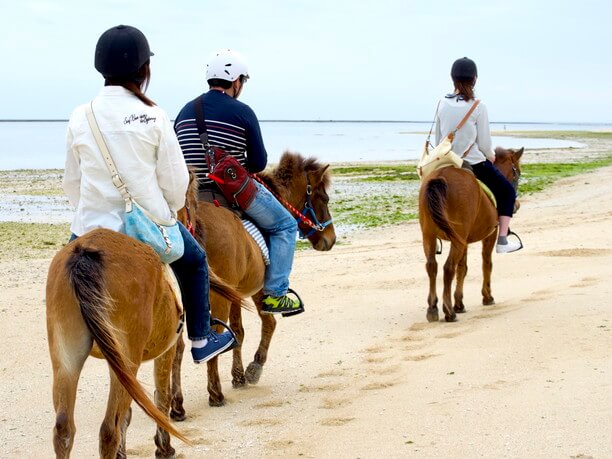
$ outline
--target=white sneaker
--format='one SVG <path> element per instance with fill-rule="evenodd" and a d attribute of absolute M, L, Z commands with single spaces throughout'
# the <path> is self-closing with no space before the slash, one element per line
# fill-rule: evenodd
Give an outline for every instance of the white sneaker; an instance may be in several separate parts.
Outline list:
<path fill-rule="evenodd" d="M 521 249 L 522 248 L 522 244 L 518 241 L 510 240 L 508 240 L 507 244 L 501 245 L 503 244 L 496 244 L 496 253 L 508 253 L 517 251 Z"/>

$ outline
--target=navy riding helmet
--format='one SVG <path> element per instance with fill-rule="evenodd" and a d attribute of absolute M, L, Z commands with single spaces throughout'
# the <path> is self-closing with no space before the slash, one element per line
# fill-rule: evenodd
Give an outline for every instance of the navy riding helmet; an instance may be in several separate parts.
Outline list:
<path fill-rule="evenodd" d="M 134 27 L 126 25 L 118 25 L 104 32 L 100 37 L 97 43 L 95 53 L 95 67 L 105 78 L 110 77 L 118 77 L 130 75 L 138 71 L 150 58 L 153 54 L 150 50 L 148 42 L 146 38 L 142 32 Z"/>
<path fill-rule="evenodd" d="M 453 63 L 451 70 L 451 76 L 453 80 L 462 81 L 470 81 L 477 77 L 477 68 L 475 62 L 467 57 L 462 58 L 458 59 Z"/>

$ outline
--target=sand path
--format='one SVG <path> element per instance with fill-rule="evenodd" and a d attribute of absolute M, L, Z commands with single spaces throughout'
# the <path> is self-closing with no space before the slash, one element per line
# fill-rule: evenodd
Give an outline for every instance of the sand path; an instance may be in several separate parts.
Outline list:
<path fill-rule="evenodd" d="M 517 254 L 494 256 L 493 292 L 497 305 L 481 306 L 479 245 L 471 248 L 465 290 L 466 313 L 454 324 L 425 322 L 427 282 L 417 223 L 362 232 L 327 253 L 299 252 L 291 281 L 306 301 L 308 313 L 280 321 L 260 384 L 240 391 L 231 388 L 228 356 L 222 357 L 221 368 L 227 406 L 211 409 L 207 403 L 205 368 L 184 361 L 184 387 L 189 418 L 179 426 L 196 442 L 193 448 L 174 442 L 179 457 L 497 457 L 612 458 L 612 320 L 608 313 L 612 312 L 612 231 L 612 167 L 563 180 L 547 191 L 524 199 L 514 226 L 527 247 Z M 0 270 L 0 334 L 4 346 L 0 355 L 0 406 L 0 449 L 5 457 L 52 457 L 51 431 L 53 424 L 50 365 L 47 353 L 43 297 L 48 259 L 24 261 L 3 259 Z M 90 358 L 81 377 L 77 406 L 77 436 L 73 457 L 97 457 L 97 434 L 106 403 L 107 366 Z M 128 439 L 130 455 L 153 457 L 153 424 L 136 408 Z M 245 365 L 250 361 L 258 341 L 258 319 L 246 313 Z M 151 364 L 145 364 L 139 376 L 152 393 Z"/>

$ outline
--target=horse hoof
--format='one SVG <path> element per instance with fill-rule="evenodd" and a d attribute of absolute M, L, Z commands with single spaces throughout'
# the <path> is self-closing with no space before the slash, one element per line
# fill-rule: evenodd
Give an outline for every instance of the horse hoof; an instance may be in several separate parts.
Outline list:
<path fill-rule="evenodd" d="M 216 400 L 211 397 L 209 397 L 208 400 L 208 406 L 216 407 L 225 405 L 225 397 L 222 397 L 218 400 Z"/>
<path fill-rule="evenodd" d="M 184 421 L 186 419 L 186 415 L 184 410 L 173 410 L 175 409 L 171 410 L 170 415 L 171 419 L 175 421 L 180 422 Z"/>
<path fill-rule="evenodd" d="M 445 318 L 446 322 L 452 322 L 456 321 L 456 314 L 451 314 L 453 315 L 445 315 Z"/>
<path fill-rule="evenodd" d="M 439 315 L 436 311 L 435 313 L 427 313 L 427 318 L 428 322 L 435 322 L 439 321 Z"/>
<path fill-rule="evenodd" d="M 454 307 L 454 311 L 457 313 L 465 313 L 466 311 L 464 305 L 455 305 Z"/>
<path fill-rule="evenodd" d="M 482 304 L 486 306 L 492 305 L 495 304 L 494 298 L 492 297 L 490 298 L 483 298 L 483 300 Z"/>
<path fill-rule="evenodd" d="M 260 364 L 255 362 L 251 362 L 248 366 L 245 372 L 245 376 L 248 383 L 253 384 L 257 384 L 260 378 L 263 371 L 263 366 Z"/>
<path fill-rule="evenodd" d="M 241 378 L 232 380 L 232 384 L 233 388 L 238 389 L 243 388 L 247 386 L 247 382 L 245 378 L 243 377 Z"/>
<path fill-rule="evenodd" d="M 165 452 L 161 451 L 156 451 L 155 453 L 155 457 L 161 459 L 175 459 L 176 457 L 174 448 L 170 448 L 170 451 Z"/>

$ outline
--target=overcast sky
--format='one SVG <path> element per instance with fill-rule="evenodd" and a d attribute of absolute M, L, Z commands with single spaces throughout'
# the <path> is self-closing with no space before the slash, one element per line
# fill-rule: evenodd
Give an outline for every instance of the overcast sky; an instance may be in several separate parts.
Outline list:
<path fill-rule="evenodd" d="M 479 71 L 477 94 L 488 105 L 491 121 L 584 122 L 612 123 L 612 3 L 608 0 L 503 1 L 489 0 L 270 0 L 186 1 L 74 0 L 0 0 L 0 119 L 68 118 L 73 108 L 97 95 L 103 80 L 93 67 L 94 46 L 103 31 L 121 23 L 135 26 L 144 32 L 155 55 L 152 59 L 152 80 L 148 93 L 173 118 L 184 103 L 205 90 L 204 67 L 210 52 L 223 47 L 235 48 L 248 58 L 251 77 L 241 99 L 252 107 L 261 119 L 431 120 L 438 97 L 453 89 L 449 75 L 452 61 L 465 55 L 475 60 Z"/>

